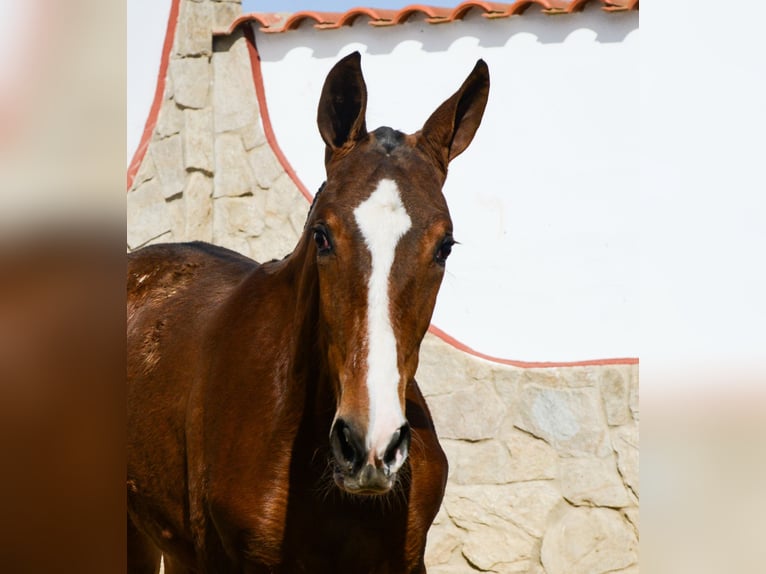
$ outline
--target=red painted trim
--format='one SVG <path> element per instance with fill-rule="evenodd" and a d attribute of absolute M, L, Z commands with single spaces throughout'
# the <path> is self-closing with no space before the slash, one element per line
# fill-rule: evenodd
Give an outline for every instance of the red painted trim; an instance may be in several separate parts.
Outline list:
<path fill-rule="evenodd" d="M 152 134 L 157 122 L 160 109 L 162 105 L 166 82 L 166 77 L 178 19 L 180 0 L 172 0 L 163 48 L 154 97 L 139 144 L 135 152 L 127 171 L 127 192 L 131 189 L 133 182 L 148 149 Z"/>
<path fill-rule="evenodd" d="M 627 365 L 639 364 L 639 358 L 620 358 L 600 359 L 566 362 L 531 362 L 499 358 L 484 354 L 469 347 L 432 324 L 429 328 L 430 332 L 452 346 L 462 351 L 482 359 L 497 363 L 523 368 L 577 367 L 584 366 Z"/>
<path fill-rule="evenodd" d="M 273 152 L 284 170 L 309 202 L 313 202 L 313 196 L 301 181 L 279 146 L 275 136 L 268 111 L 259 56 L 255 41 L 255 36 L 252 25 L 246 24 L 244 28 L 244 33 L 247 43 L 256 95 L 265 136 Z"/>
<path fill-rule="evenodd" d="M 244 32 L 247 42 L 256 93 L 264 131 L 269 144 L 284 170 L 309 202 L 313 202 L 313 196 L 301 181 L 285 156 L 278 144 L 269 117 L 260 63 L 260 57 L 256 45 L 254 27 L 248 24 L 244 28 Z M 434 325 L 430 325 L 429 331 L 450 345 L 464 352 L 483 359 L 502 364 L 523 368 L 594 366 L 629 364 L 638 364 L 638 358 L 624 358 L 600 359 L 571 362 L 528 362 L 494 357 L 479 352 L 467 346 Z"/>

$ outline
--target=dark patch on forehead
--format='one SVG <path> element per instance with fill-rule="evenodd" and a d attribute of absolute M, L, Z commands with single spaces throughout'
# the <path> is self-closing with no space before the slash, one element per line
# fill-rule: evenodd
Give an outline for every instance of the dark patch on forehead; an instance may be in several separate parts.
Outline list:
<path fill-rule="evenodd" d="M 376 143 L 384 149 L 387 154 L 389 154 L 403 143 L 405 138 L 405 134 L 389 127 L 384 126 L 377 129 L 371 133 L 375 138 Z"/>

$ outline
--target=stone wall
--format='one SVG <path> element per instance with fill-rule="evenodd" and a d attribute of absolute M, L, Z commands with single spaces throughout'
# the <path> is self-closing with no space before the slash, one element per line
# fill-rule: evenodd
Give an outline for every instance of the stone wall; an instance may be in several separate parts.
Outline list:
<path fill-rule="evenodd" d="M 563 574 L 638 573 L 638 369 L 634 364 L 559 368 L 518 368 L 481 360 L 458 350 L 429 334 L 423 344 L 418 379 L 428 401 L 451 466 L 445 502 L 428 537 L 427 562 L 431 574 L 456 574 L 475 570 L 502 573 Z M 160 114 L 146 154 L 128 195 L 128 250 L 156 242 L 198 240 L 211 241 L 261 260 L 282 257 L 293 249 L 306 217 L 308 202 L 282 169 L 264 135 L 254 91 L 246 42 L 240 30 L 228 37 L 212 39 L 212 30 L 227 27 L 241 12 L 239 1 L 183 0 Z"/>
<path fill-rule="evenodd" d="M 558 574 L 596 574 L 608 572 L 638 573 L 638 367 L 631 365 L 543 368 L 518 368 L 477 359 L 429 334 L 422 347 L 418 380 L 427 399 L 451 467 L 445 501 L 429 537 L 427 556 L 431 574 L 455 574 L 475 570 L 503 573 Z"/>
<path fill-rule="evenodd" d="M 284 256 L 292 250 L 302 229 L 307 207 L 306 200 L 281 167 L 266 139 L 260 119 L 246 42 L 240 29 L 228 37 L 213 39 L 212 30 L 226 27 L 242 12 L 239 1 L 181 0 L 179 21 L 169 62 L 165 91 L 156 126 L 146 153 L 127 196 L 127 248 L 131 250 L 156 242 L 199 240 L 211 241 L 261 260 Z"/>

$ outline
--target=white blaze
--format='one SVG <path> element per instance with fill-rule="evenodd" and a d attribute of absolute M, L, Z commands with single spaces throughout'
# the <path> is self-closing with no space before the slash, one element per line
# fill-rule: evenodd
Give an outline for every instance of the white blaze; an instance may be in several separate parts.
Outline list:
<path fill-rule="evenodd" d="M 389 307 L 389 277 L 399 239 L 411 228 L 411 220 L 402 202 L 396 182 L 388 179 L 382 179 L 372 194 L 354 210 L 354 216 L 371 256 L 371 270 L 368 282 L 367 313 L 367 339 L 368 345 L 367 384 L 369 396 L 369 422 L 366 446 L 382 457 L 394 432 L 406 422 L 402 412 L 397 391 L 400 377 L 397 361 L 397 345 L 392 326 Z"/>

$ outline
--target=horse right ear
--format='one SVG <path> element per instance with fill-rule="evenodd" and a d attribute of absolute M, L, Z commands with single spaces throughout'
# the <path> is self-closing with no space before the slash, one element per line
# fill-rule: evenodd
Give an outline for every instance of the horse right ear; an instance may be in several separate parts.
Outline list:
<path fill-rule="evenodd" d="M 355 52 L 340 60 L 330 71 L 326 79 L 322 90 L 318 108 L 317 122 L 320 133 L 326 145 L 325 162 L 327 164 L 335 153 L 349 150 L 358 141 L 367 135 L 365 119 L 367 99 L 367 89 L 362 75 L 360 52 Z"/>
<path fill-rule="evenodd" d="M 449 162 L 465 150 L 472 140 L 481 122 L 488 99 L 490 84 L 488 66 L 483 60 L 478 60 L 472 71 L 457 92 L 443 103 L 429 118 L 424 125 L 421 133 L 420 144 L 442 167 L 446 171 Z"/>

